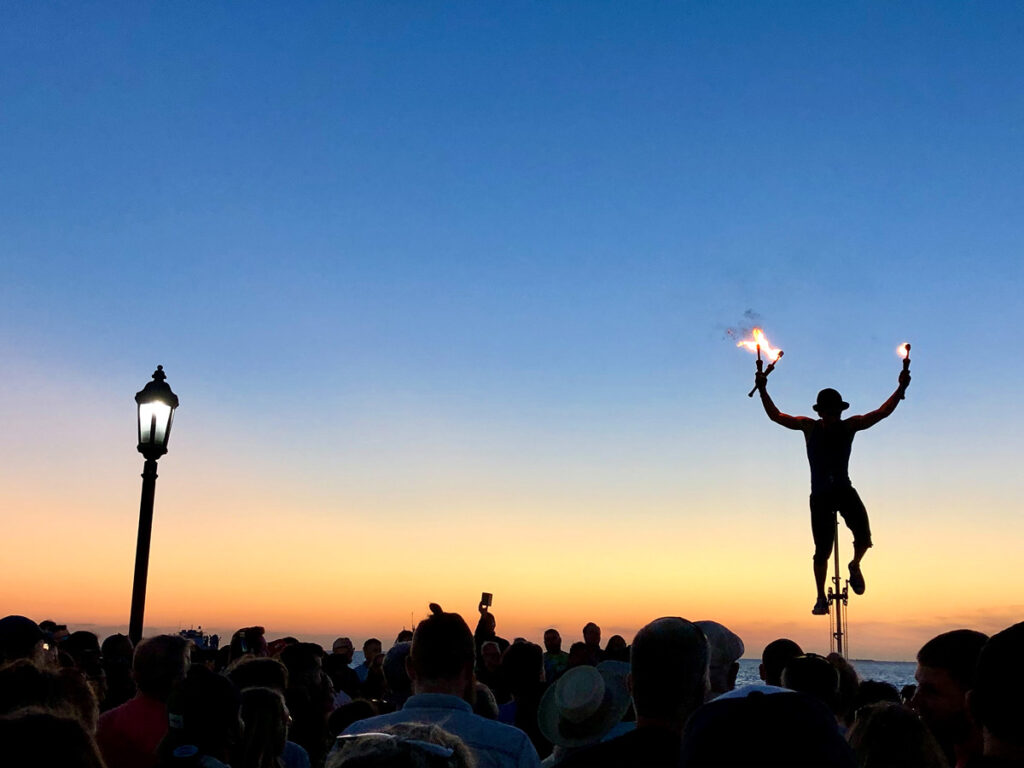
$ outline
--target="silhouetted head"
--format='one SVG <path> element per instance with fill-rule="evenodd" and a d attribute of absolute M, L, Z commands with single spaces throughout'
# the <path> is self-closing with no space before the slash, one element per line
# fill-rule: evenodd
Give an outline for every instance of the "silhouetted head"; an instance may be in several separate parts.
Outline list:
<path fill-rule="evenodd" d="M 966 629 L 959 629 L 941 634 L 928 641 L 918 652 L 915 674 L 918 686 L 911 703 L 948 753 L 952 745 L 970 737 L 971 727 L 964 696 L 973 687 L 974 673 L 978 657 L 988 638 L 984 633 Z"/>
<path fill-rule="evenodd" d="M 733 689 L 739 669 L 738 661 L 746 650 L 740 637 L 720 623 L 708 620 L 694 622 L 705 635 L 709 646 L 709 679 L 711 695 L 716 696 Z"/>
<path fill-rule="evenodd" d="M 376 638 L 370 638 L 365 641 L 362 649 L 366 663 L 372 663 L 375 658 L 382 653 L 382 644 L 380 640 Z"/>
<path fill-rule="evenodd" d="M 858 709 L 855 721 L 849 733 L 848 740 L 861 766 L 916 766 L 920 768 L 946 768 L 947 764 L 938 743 L 920 719 L 909 709 L 897 703 L 889 702 L 880 702 Z"/>
<path fill-rule="evenodd" d="M 494 633 L 496 628 L 496 619 L 494 615 L 488 611 L 485 611 L 481 613 L 478 623 L 477 631 L 489 635 Z"/>
<path fill-rule="evenodd" d="M 881 704 L 886 703 L 901 704 L 901 695 L 894 685 L 888 682 L 872 680 L 866 680 L 859 683 L 853 703 L 854 717 L 861 708 L 875 704 Z"/>
<path fill-rule="evenodd" d="M 973 688 L 969 696 L 971 710 L 990 740 L 995 739 L 1017 750 L 1024 750 L 1024 729 L 1020 728 L 1024 720 L 1024 664 L 1021 657 L 1021 651 L 1024 646 L 1024 621 L 1010 627 L 992 636 L 982 649 L 978 658 Z"/>
<path fill-rule="evenodd" d="M 839 676 L 839 690 L 836 714 L 840 716 L 844 724 L 848 727 L 852 725 L 854 714 L 854 703 L 860 684 L 860 678 L 852 664 L 840 654 L 834 652 L 827 654 L 826 659 L 836 670 Z"/>
<path fill-rule="evenodd" d="M 704 634 L 697 625 L 679 617 L 662 617 L 648 624 L 637 633 L 631 648 L 630 672 L 633 698 L 638 718 L 652 718 L 673 723 L 681 729 L 687 718 L 704 700 L 708 687 L 709 644 Z"/>
<path fill-rule="evenodd" d="M 289 688 L 298 689 L 305 689 L 310 691 L 319 690 L 324 683 L 322 670 L 323 664 L 323 650 L 318 644 L 302 642 L 287 646 L 282 652 L 279 660 L 287 667 Z"/>
<path fill-rule="evenodd" d="M 232 637 L 230 645 L 231 651 L 231 659 L 235 659 L 247 654 L 262 656 L 268 655 L 268 651 L 264 628 L 260 626 L 252 626 L 237 630 Z"/>
<path fill-rule="evenodd" d="M 471 687 L 473 678 L 472 673 L 475 656 L 475 646 L 472 632 L 462 617 L 456 613 L 446 613 L 438 607 L 436 611 L 417 625 L 412 642 L 407 668 L 417 690 L 425 684 L 463 681 Z"/>
<path fill-rule="evenodd" d="M 0 668 L 0 714 L 10 714 L 27 707 L 36 707 L 48 710 L 62 716 L 72 717 L 79 721 L 89 733 L 95 733 L 99 712 L 97 699 L 82 674 L 74 669 L 53 670 L 39 667 L 27 659 L 21 659 Z"/>
<path fill-rule="evenodd" d="M 580 641 L 571 644 L 568 653 L 568 660 L 567 664 L 569 668 L 590 663 L 590 658 L 586 644 Z"/>
<path fill-rule="evenodd" d="M 391 698 L 398 707 L 412 694 L 411 683 L 406 666 L 406 662 L 411 650 L 411 641 L 398 642 L 386 653 L 382 668 L 386 683 L 391 693 Z"/>
<path fill-rule="evenodd" d="M 792 659 L 803 654 L 801 647 L 794 641 L 785 638 L 781 638 L 769 643 L 763 650 L 760 671 L 760 677 L 766 684 L 778 686 L 782 685 L 781 680 L 782 672 L 786 664 Z"/>
<path fill-rule="evenodd" d="M 115 634 L 107 637 L 103 642 L 101 646 L 101 652 L 105 665 L 108 667 L 115 664 L 125 664 L 130 665 L 134 650 L 133 644 L 127 635 L 121 634 Z"/>
<path fill-rule="evenodd" d="M 836 668 L 825 658 L 817 654 L 809 653 L 792 659 L 786 665 L 782 674 L 782 685 L 793 690 L 809 694 L 819 699 L 835 714 L 839 711 L 840 676 Z"/>
<path fill-rule="evenodd" d="M 488 641 L 483 643 L 480 650 L 482 664 L 485 669 L 492 672 L 499 668 L 502 654 L 496 641 Z"/>
<path fill-rule="evenodd" d="M 189 641 L 177 635 L 158 635 L 141 641 L 135 650 L 132 670 L 134 679 L 139 691 L 146 695 L 165 702 L 174 684 L 185 677 L 190 668 Z"/>
<path fill-rule="evenodd" d="M 13 661 L 20 658 L 27 658 L 40 661 L 44 653 L 43 649 L 44 633 L 36 623 L 26 617 L 18 615 L 8 615 L 0 620 L 0 663 Z"/>
<path fill-rule="evenodd" d="M 288 669 L 279 659 L 250 657 L 241 659 L 234 663 L 228 668 L 227 675 L 239 690 L 254 687 L 270 688 L 283 693 L 288 689 Z"/>
<path fill-rule="evenodd" d="M 557 629 L 551 628 L 544 632 L 544 642 L 545 650 L 550 653 L 557 653 L 561 652 L 561 647 L 562 639 Z"/>
<path fill-rule="evenodd" d="M 582 631 L 585 644 L 592 647 L 599 647 L 601 636 L 601 628 L 592 621 L 584 626 Z"/>
<path fill-rule="evenodd" d="M 240 712 L 243 728 L 236 758 L 242 765 L 255 766 L 280 765 L 277 759 L 285 749 L 290 715 L 281 692 L 274 689 L 262 687 L 253 687 L 242 691 Z"/>
<path fill-rule="evenodd" d="M 837 390 L 831 388 L 827 388 L 820 391 L 817 396 L 817 400 L 813 408 L 817 413 L 823 417 L 830 416 L 837 416 L 843 411 L 849 408 L 849 403 L 845 402 L 840 394 Z"/>
<path fill-rule="evenodd" d="M 396 637 L 395 644 L 406 642 L 411 642 L 413 635 L 413 630 L 403 629 L 398 634 Z"/>
<path fill-rule="evenodd" d="M 541 680 L 544 670 L 542 649 L 534 643 L 523 642 L 510 645 L 501 657 L 500 667 L 502 672 L 502 678 L 513 695 L 519 698 L 537 691 L 541 684 Z"/>
<path fill-rule="evenodd" d="M 354 651 L 354 646 L 350 638 L 342 636 L 336 639 L 332 645 L 332 654 L 340 656 L 344 659 L 346 664 L 351 663 Z"/>
<path fill-rule="evenodd" d="M 81 630 L 71 633 L 61 644 L 61 651 L 69 654 L 75 662 L 76 666 L 84 671 L 94 665 L 98 666 L 101 653 L 100 643 L 97 634 L 87 631 Z"/>
<path fill-rule="evenodd" d="M 609 638 L 605 650 L 605 660 L 629 662 L 629 649 L 624 637 L 617 634 Z"/>

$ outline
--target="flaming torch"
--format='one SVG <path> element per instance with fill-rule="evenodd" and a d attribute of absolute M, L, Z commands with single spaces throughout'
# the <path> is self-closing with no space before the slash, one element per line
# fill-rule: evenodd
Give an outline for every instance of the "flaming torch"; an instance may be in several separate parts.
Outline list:
<path fill-rule="evenodd" d="M 742 347 L 757 354 L 757 373 L 763 373 L 767 376 L 773 371 L 778 360 L 782 358 L 784 352 L 780 349 L 772 347 L 761 328 L 754 328 L 751 338 L 737 342 L 737 347 Z M 763 370 L 762 353 L 769 361 L 768 368 Z M 748 392 L 748 397 L 752 397 L 757 387 Z"/>
<path fill-rule="evenodd" d="M 903 363 L 903 371 L 909 371 L 910 361 L 910 355 L 911 343 L 904 343 L 899 346 L 897 352 L 902 359 Z M 900 399 L 905 399 L 905 393 L 901 393 Z"/>

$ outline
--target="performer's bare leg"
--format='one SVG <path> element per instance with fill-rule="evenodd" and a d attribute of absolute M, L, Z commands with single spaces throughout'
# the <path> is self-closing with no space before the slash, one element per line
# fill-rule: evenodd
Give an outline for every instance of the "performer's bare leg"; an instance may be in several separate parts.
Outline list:
<path fill-rule="evenodd" d="M 855 594 L 863 594 L 865 590 L 865 583 L 863 575 L 860 569 L 860 563 L 868 548 L 867 546 L 854 544 L 854 559 L 849 563 L 850 577 L 850 585 Z"/>
<path fill-rule="evenodd" d="M 819 562 L 815 559 L 814 564 L 814 583 L 818 589 L 818 600 L 825 600 L 825 579 L 828 574 L 828 562 L 826 559 Z"/>
<path fill-rule="evenodd" d="M 869 548 L 870 547 L 854 544 L 854 557 L 850 564 L 859 565 L 863 557 Z"/>
<path fill-rule="evenodd" d="M 828 563 L 828 559 L 819 562 L 816 558 L 813 562 L 814 577 L 817 589 L 817 600 L 813 613 L 820 615 L 827 614 L 828 610 L 827 596 L 825 590 L 825 584 L 827 575 Z"/>

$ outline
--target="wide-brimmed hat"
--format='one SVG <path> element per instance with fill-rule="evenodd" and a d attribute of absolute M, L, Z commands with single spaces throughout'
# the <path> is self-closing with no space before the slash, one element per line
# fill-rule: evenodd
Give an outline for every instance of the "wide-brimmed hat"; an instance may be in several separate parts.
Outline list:
<path fill-rule="evenodd" d="M 538 723 L 541 733 L 553 744 L 566 747 L 583 746 L 597 742 L 617 724 L 629 708 L 630 698 L 624 677 L 614 667 L 594 667 L 585 665 L 570 669 L 545 691 L 538 708 Z"/>
<path fill-rule="evenodd" d="M 822 389 L 818 394 L 816 403 L 812 408 L 819 413 L 823 410 L 827 411 L 844 410 L 850 407 L 848 402 L 843 401 L 841 394 L 836 390 L 831 388 Z"/>

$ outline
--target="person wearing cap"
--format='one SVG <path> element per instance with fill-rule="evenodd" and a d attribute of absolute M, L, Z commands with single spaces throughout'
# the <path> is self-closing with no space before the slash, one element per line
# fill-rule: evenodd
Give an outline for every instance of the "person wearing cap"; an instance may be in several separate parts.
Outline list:
<path fill-rule="evenodd" d="M 343 694 L 350 700 L 358 697 L 360 693 L 360 682 L 355 670 L 351 668 L 354 652 L 354 646 L 350 638 L 343 636 L 336 639 L 332 646 L 332 653 L 323 658 L 323 669 L 331 678 L 335 691 L 339 694 Z M 337 705 L 345 702 L 341 700 Z"/>
<path fill-rule="evenodd" d="M 854 435 L 859 431 L 867 429 L 892 414 L 903 397 L 911 379 L 909 371 L 905 369 L 899 374 L 899 385 L 893 394 L 875 411 L 842 419 L 841 415 L 849 406 L 837 390 L 829 388 L 821 390 L 813 407 L 819 415 L 818 419 L 781 413 L 767 393 L 767 374 L 755 374 L 755 384 L 768 417 L 777 424 L 803 433 L 811 472 L 811 491 L 810 500 L 812 531 L 815 547 L 813 570 L 818 595 L 812 611 L 813 615 L 828 615 L 829 606 L 825 591 L 828 561 L 835 538 L 833 516 L 835 512 L 841 514 L 854 536 L 854 558 L 849 564 L 849 583 L 854 593 L 859 595 L 865 593 L 865 580 L 860 566 L 861 561 L 872 542 L 867 512 L 849 477 L 848 466 Z"/>
<path fill-rule="evenodd" d="M 49 649 L 46 644 L 46 636 L 37 624 L 29 618 L 18 615 L 9 615 L 0 619 L 0 664 L 10 663 L 19 659 L 26 658 L 39 665 L 46 666 L 49 655 Z"/>
<path fill-rule="evenodd" d="M 703 631 L 708 642 L 709 650 L 709 699 L 717 697 L 735 688 L 735 684 L 739 669 L 739 660 L 745 651 L 745 647 L 741 638 L 723 625 L 715 621 L 701 620 L 693 623 Z"/>
<path fill-rule="evenodd" d="M 636 729 L 586 748 L 567 757 L 560 765 L 566 768 L 620 768 L 624 766 L 642 766 L 646 768 L 676 768 L 679 761 L 682 734 L 688 719 L 705 701 L 708 689 L 709 645 L 704 633 L 696 624 L 679 617 L 662 617 L 648 624 L 637 633 L 632 644 L 628 682 L 636 714 Z"/>

